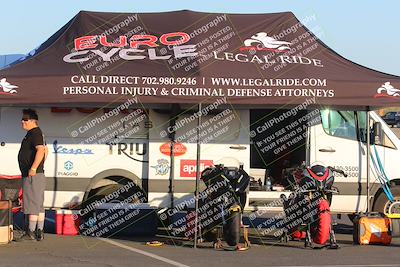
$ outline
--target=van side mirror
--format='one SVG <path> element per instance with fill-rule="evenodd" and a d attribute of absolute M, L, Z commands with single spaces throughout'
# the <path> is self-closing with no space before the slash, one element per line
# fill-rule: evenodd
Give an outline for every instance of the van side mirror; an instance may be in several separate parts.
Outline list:
<path fill-rule="evenodd" d="M 383 142 L 383 136 L 384 136 L 381 123 L 379 122 L 374 122 L 373 127 L 373 129 L 371 135 L 371 144 L 382 144 Z"/>
<path fill-rule="evenodd" d="M 379 122 L 374 122 L 374 123 L 370 132 L 370 143 L 373 144 L 382 144 L 383 140 L 383 136 L 384 136 L 381 123 Z M 362 128 L 360 130 L 360 141 L 364 143 L 367 143 L 367 136 L 366 129 Z"/>

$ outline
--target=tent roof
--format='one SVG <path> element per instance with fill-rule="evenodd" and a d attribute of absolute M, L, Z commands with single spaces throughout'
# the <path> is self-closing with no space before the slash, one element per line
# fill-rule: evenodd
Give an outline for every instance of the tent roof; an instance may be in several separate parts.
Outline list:
<path fill-rule="evenodd" d="M 81 11 L 64 26 L 39 47 L 28 55 L 5 69 L 0 70 L 0 105 L 74 105 L 119 103 L 131 99 L 144 104 L 213 102 L 222 98 L 229 104 L 242 105 L 268 105 L 299 104 L 308 100 L 317 105 L 367 107 L 400 106 L 400 77 L 379 72 L 359 65 L 340 56 L 324 44 L 289 12 L 268 14 L 229 14 L 203 13 L 184 10 L 164 13 L 110 13 Z"/>

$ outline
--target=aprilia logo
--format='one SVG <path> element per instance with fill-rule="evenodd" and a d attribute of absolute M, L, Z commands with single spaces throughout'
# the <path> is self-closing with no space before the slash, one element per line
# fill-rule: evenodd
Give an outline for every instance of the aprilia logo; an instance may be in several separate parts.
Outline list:
<path fill-rule="evenodd" d="M 180 176 L 183 177 L 196 177 L 196 160 L 181 160 L 180 165 Z M 204 169 L 213 165 L 213 161 L 211 160 L 200 160 L 200 172 L 204 170 Z"/>

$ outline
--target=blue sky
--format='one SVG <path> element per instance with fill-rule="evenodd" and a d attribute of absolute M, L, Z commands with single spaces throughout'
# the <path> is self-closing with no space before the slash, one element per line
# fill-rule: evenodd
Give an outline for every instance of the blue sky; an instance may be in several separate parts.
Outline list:
<path fill-rule="evenodd" d="M 3 0 L 1 4 L 1 21 L 0 34 L 1 38 L 0 47 L 0 54 L 25 54 L 42 43 L 81 10 L 119 12 L 157 12 L 187 9 L 205 12 L 230 13 L 268 13 L 286 11 L 291 11 L 300 19 L 314 15 L 316 19 L 311 25 L 321 30 L 320 39 L 341 55 L 360 64 L 374 69 L 393 74 L 400 75 L 400 54 L 398 50 L 400 43 L 400 1 L 391 0 L 374 1 L 370 0 L 346 1 L 342 0 L 330 1 L 313 1 L 309 0 L 299 1 L 280 0 L 274 1 L 269 0 L 257 1 L 207 1 L 180 1 L 176 0 L 162 1 L 83 0 L 58 1 L 60 0 L 10 1 Z"/>

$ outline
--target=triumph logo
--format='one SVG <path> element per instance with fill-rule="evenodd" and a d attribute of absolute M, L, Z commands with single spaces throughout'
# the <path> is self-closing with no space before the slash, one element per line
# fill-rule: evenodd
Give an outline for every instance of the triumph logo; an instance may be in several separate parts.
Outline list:
<path fill-rule="evenodd" d="M 400 89 L 396 89 L 390 82 L 386 82 L 380 86 L 377 90 L 377 94 L 374 95 L 374 98 L 386 97 L 389 98 L 398 98 L 400 95 Z"/>
<path fill-rule="evenodd" d="M 292 43 L 285 41 L 281 41 L 277 40 L 272 37 L 268 36 L 268 34 L 264 32 L 259 32 L 251 37 L 250 39 L 245 39 L 244 43 L 245 46 L 240 48 L 241 51 L 248 50 L 265 50 L 272 51 L 280 53 L 288 52 L 290 49 L 289 45 Z"/>
<path fill-rule="evenodd" d="M 1 88 L 3 92 L 0 91 L 0 95 L 12 95 L 17 93 L 18 92 L 14 89 L 19 87 L 14 85 L 13 85 L 6 81 L 6 78 L 2 78 L 0 81 L 0 90 Z"/>
<path fill-rule="evenodd" d="M 190 36 L 186 33 L 182 32 L 174 32 L 163 34 L 159 37 L 154 35 L 146 35 L 142 34 L 138 35 L 134 35 L 128 39 L 123 35 L 118 37 L 114 42 L 110 42 L 105 35 L 98 35 L 84 36 L 74 39 L 74 49 L 71 53 L 64 56 L 63 60 L 68 63 L 77 63 L 89 61 L 92 56 L 91 54 L 99 56 L 103 61 L 110 62 L 113 56 L 117 55 L 122 59 L 130 61 L 131 60 L 140 60 L 148 58 L 150 60 L 169 60 L 173 55 L 175 59 L 186 57 L 190 57 L 197 56 L 196 47 L 195 45 L 181 45 L 186 43 L 190 40 Z M 167 46 L 173 52 L 170 54 L 158 55 L 155 49 L 161 45 Z M 111 48 L 105 52 L 104 48 Z M 148 48 L 146 50 L 142 48 Z"/>

